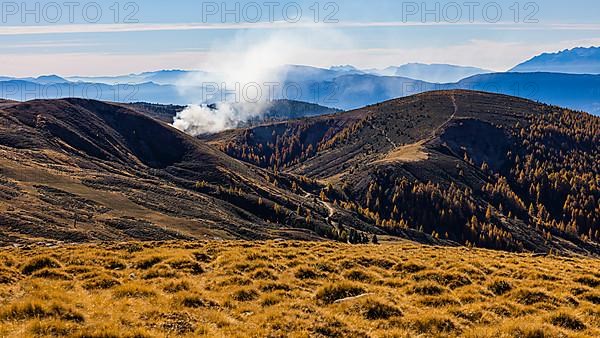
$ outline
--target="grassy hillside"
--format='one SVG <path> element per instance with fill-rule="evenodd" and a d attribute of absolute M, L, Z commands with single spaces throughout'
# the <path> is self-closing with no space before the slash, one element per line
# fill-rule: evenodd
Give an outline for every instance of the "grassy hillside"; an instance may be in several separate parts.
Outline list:
<path fill-rule="evenodd" d="M 341 209 L 354 211 L 390 235 L 406 229 L 417 229 L 428 234 L 466 245 L 515 251 L 527 250 L 545 252 L 552 250 L 582 252 L 600 252 L 600 118 L 589 115 L 514 97 L 473 91 L 438 91 L 389 101 L 350 112 L 233 131 L 214 136 L 210 140 L 229 155 L 264 168 L 269 168 L 314 179 L 327 186 L 321 195 Z"/>
<path fill-rule="evenodd" d="M 151 337 L 181 336 L 234 337 L 268 336 L 325 337 L 439 337 L 461 335 L 467 337 L 590 337 L 600 336 L 600 264 L 599 260 L 577 257 L 539 257 L 474 249 L 421 246 L 406 242 L 355 246 L 342 244 L 277 241 L 273 242 L 195 242 L 66 246 L 48 248 L 6 249 L 0 251 L 0 336 Z"/>
<path fill-rule="evenodd" d="M 600 254 L 600 118 L 513 97 L 470 91 L 438 91 L 385 102 L 355 111 L 234 130 L 198 140 L 127 106 L 79 99 L 0 103 L 0 246 L 13 244 L 131 240 L 220 239 L 266 240 L 270 239 L 327 240 L 365 244 L 374 234 L 415 240 L 421 243 L 473 246 L 518 252 Z"/>

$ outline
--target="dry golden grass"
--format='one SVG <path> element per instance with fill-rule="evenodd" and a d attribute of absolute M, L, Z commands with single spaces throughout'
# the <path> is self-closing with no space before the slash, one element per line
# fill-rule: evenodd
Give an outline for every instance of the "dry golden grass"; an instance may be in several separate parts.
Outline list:
<path fill-rule="evenodd" d="M 454 337 L 600 337 L 600 261 L 590 258 L 544 257 L 460 248 L 442 248 L 403 244 L 353 246 L 333 243 L 270 242 L 262 243 L 234 242 L 206 242 L 202 243 L 162 243 L 70 246 L 29 250 L 7 249 L 0 251 L 0 337 L 57 336 L 90 337 L 163 337 L 170 336 L 245 337 Z"/>

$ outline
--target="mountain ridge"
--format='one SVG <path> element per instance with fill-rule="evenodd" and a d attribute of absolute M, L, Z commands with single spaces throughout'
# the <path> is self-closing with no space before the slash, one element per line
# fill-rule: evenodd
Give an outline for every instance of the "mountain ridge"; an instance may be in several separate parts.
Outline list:
<path fill-rule="evenodd" d="M 548 72 L 578 74 L 600 74 L 600 47 L 591 47 L 587 48 L 581 47 L 571 49 L 567 49 L 552 53 L 544 53 L 536 56 L 512 68 L 509 72 Z"/>
<path fill-rule="evenodd" d="M 574 231 L 570 211 L 565 214 L 562 208 L 570 208 L 568 189 L 552 192 L 554 188 L 533 177 L 528 181 L 519 177 L 521 170 L 526 175 L 533 175 L 521 168 L 521 160 L 537 152 L 535 144 L 547 144 L 551 160 L 539 158 L 539 170 L 549 170 L 548 176 L 563 166 L 570 167 L 561 147 L 570 147 L 585 168 L 570 174 L 599 178 L 597 162 L 600 119 L 582 113 L 570 112 L 518 98 L 481 92 L 455 90 L 432 92 L 384 102 L 350 112 L 264 126 L 212 136 L 208 140 L 232 156 L 265 168 L 271 168 L 316 179 L 328 185 L 323 196 L 337 202 L 337 208 L 355 210 L 388 231 L 410 228 L 423 228 L 425 232 L 460 243 L 515 250 L 552 250 L 545 245 L 564 247 L 553 250 L 597 250 L 597 246 L 577 237 L 596 236 L 600 208 L 596 205 L 587 206 L 586 217 L 577 221 L 578 229 Z M 536 201 L 530 194 L 531 189 L 543 189 L 548 195 Z M 583 179 L 570 189 L 587 191 Z M 595 201 L 600 193 L 593 187 L 593 193 L 581 193 Z M 558 176 L 551 176 L 559 185 L 568 183 Z M 565 130 L 560 122 L 572 125 L 572 131 Z M 558 239 L 553 244 L 546 240 L 550 234 Z M 582 132 L 578 141 L 569 133 Z M 527 135 L 526 128 L 531 128 L 536 134 Z M 560 140 L 569 140 L 567 145 L 560 146 Z M 548 228 L 538 225 L 547 223 Z"/>

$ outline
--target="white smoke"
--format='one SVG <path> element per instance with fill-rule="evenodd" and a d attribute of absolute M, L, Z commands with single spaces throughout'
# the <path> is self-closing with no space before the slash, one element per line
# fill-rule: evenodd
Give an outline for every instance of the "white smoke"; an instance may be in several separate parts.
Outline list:
<path fill-rule="evenodd" d="M 312 34 L 305 32 L 282 31 L 278 32 L 270 32 L 268 36 L 257 36 L 250 32 L 237 35 L 235 39 L 213 48 L 201 67 L 210 67 L 208 75 L 201 73 L 193 73 L 181 80 L 177 86 L 181 96 L 186 97 L 191 104 L 175 117 L 173 126 L 194 136 L 207 133 L 214 133 L 224 130 L 238 127 L 241 123 L 259 117 L 270 107 L 272 100 L 282 97 L 283 87 L 287 74 L 286 65 L 297 63 L 311 55 L 319 48 L 315 48 L 315 44 L 317 33 Z M 329 39 L 344 40 L 338 33 L 319 31 L 320 43 L 326 44 Z M 208 104 L 216 104 L 216 109 L 208 108 Z"/>
<path fill-rule="evenodd" d="M 195 104 L 189 105 L 182 111 L 178 113 L 174 119 L 173 126 L 178 129 L 194 136 L 205 134 L 216 133 L 225 130 L 237 127 L 242 123 L 250 120 L 255 117 L 260 116 L 272 103 L 268 101 L 253 104 L 249 103 L 245 104 L 238 104 L 223 102 L 215 106 L 211 105 L 199 105 Z"/>

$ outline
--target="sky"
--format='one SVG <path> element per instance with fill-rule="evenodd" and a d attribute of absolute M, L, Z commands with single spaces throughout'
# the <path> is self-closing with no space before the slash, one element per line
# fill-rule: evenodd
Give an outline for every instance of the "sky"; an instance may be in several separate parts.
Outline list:
<path fill-rule="evenodd" d="M 385 0 L 291 1 L 264 0 L 258 2 L 222 0 L 217 1 L 183 0 L 161 1 L 31 1 L 0 2 L 0 76 L 36 76 L 46 74 L 69 76 L 117 75 L 164 69 L 194 69 L 210 71 L 219 60 L 240 57 L 259 46 L 262 54 L 254 57 L 267 63 L 297 64 L 325 67 L 350 64 L 360 68 L 383 68 L 412 62 L 453 64 L 479 67 L 495 71 L 505 71 L 536 55 L 581 46 L 600 46 L 600 0 L 570 0 L 519 1 L 513 0 L 478 1 Z"/>

